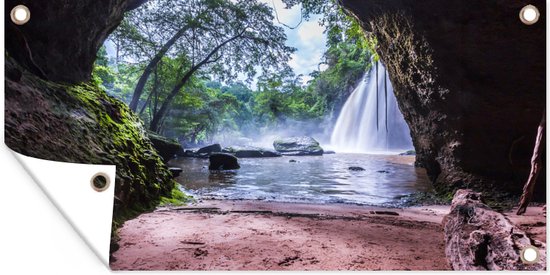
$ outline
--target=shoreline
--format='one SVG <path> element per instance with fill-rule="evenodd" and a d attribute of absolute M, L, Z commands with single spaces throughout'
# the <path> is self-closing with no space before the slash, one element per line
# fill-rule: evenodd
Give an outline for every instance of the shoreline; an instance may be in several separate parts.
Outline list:
<path fill-rule="evenodd" d="M 204 200 L 198 203 L 180 207 L 161 207 L 152 212 L 143 214 L 127 222 L 119 229 L 120 247 L 113 255 L 116 260 L 110 263 L 113 270 L 448 270 L 444 249 L 443 229 L 440 222 L 450 209 L 449 205 L 418 206 L 399 208 L 337 204 L 288 203 L 244 200 Z M 535 238 L 546 242 L 545 219 L 542 215 L 541 207 L 530 207 L 525 216 L 508 215 L 511 220 Z"/>

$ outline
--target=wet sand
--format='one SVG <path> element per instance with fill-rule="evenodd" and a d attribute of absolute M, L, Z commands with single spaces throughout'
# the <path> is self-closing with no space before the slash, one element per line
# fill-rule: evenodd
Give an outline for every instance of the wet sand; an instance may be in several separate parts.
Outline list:
<path fill-rule="evenodd" d="M 120 249 L 112 255 L 117 259 L 110 264 L 113 270 L 449 270 L 444 253 L 443 231 L 440 224 L 443 217 L 449 210 L 448 206 L 415 207 L 398 209 L 333 204 L 329 205 L 282 203 L 254 201 L 218 201 L 212 200 L 185 207 L 159 208 L 155 212 L 143 214 L 125 223 L 119 231 Z M 539 208 L 530 208 L 526 216 L 516 221 L 525 227 L 540 228 L 540 223 L 545 221 Z M 532 236 L 545 239 L 545 225 L 542 227 L 544 235 L 538 233 Z"/>

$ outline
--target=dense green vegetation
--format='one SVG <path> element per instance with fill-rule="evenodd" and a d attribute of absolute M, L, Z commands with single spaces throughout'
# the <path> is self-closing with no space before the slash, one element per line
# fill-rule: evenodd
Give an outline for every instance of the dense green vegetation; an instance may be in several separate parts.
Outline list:
<path fill-rule="evenodd" d="M 112 95 L 125 101 L 142 119 L 150 130 L 193 144 L 209 141 L 219 136 L 250 137 L 268 129 L 286 128 L 289 121 L 321 123 L 330 119 L 343 103 L 357 82 L 370 65 L 375 42 L 367 38 L 357 23 L 349 17 L 331 0 L 297 1 L 284 1 L 288 6 L 301 5 L 303 19 L 308 20 L 312 14 L 322 14 L 320 22 L 326 27 L 327 51 L 319 62 L 325 69 L 312 72 L 310 81 L 304 84 L 303 76 L 295 74 L 288 65 L 291 54 L 296 50 L 286 45 L 285 26 L 277 23 L 272 6 L 257 1 L 203 0 L 184 1 L 176 0 L 151 0 L 142 7 L 128 14 L 122 24 L 109 39 L 116 47 L 116 56 L 107 56 L 105 48 L 99 52 L 94 72 L 94 80 Z"/>

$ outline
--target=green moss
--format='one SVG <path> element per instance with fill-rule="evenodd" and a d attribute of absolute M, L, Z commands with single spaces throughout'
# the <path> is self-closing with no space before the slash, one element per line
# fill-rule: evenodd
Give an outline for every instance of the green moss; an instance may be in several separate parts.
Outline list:
<path fill-rule="evenodd" d="M 185 194 L 176 186 L 172 189 L 171 193 L 171 197 L 161 197 L 159 206 L 181 206 L 192 201 L 194 197 Z"/>
<path fill-rule="evenodd" d="M 171 174 L 161 158 L 152 145 L 140 119 L 122 102 L 109 96 L 96 85 L 88 83 L 73 85 L 48 82 L 22 70 L 24 75 L 16 82 L 6 78 L 6 105 L 5 140 L 7 145 L 14 150 L 28 156 L 50 160 L 78 163 L 116 165 L 115 196 L 113 218 L 113 235 L 115 239 L 115 230 L 126 220 L 153 209 L 165 198 L 171 199 L 176 195 L 182 201 L 181 195 L 172 191 L 176 185 Z M 6 68 L 13 70 L 21 69 L 9 58 L 6 62 Z"/>

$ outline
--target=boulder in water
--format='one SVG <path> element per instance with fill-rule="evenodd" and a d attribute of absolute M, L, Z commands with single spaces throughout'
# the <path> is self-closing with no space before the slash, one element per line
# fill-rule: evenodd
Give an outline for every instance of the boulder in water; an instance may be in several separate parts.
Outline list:
<path fill-rule="evenodd" d="M 351 166 L 353 167 L 349 167 L 348 170 L 353 171 L 365 171 L 365 169 L 361 167 L 355 166 Z"/>
<path fill-rule="evenodd" d="M 224 153 L 228 153 L 233 154 L 238 150 L 235 147 L 231 146 L 230 147 L 226 147 L 222 148 L 222 151 L 220 152 Z"/>
<path fill-rule="evenodd" d="M 222 152 L 232 154 L 239 158 L 253 158 L 274 157 L 278 157 L 282 156 L 281 153 L 268 149 L 256 147 L 248 146 L 233 146 L 229 147 L 222 148 Z"/>
<path fill-rule="evenodd" d="M 183 171 L 183 169 L 178 167 L 170 167 L 168 168 L 171 173 L 173 178 L 177 178 Z"/>
<path fill-rule="evenodd" d="M 209 157 L 210 162 L 209 169 L 210 170 L 231 170 L 238 169 L 241 167 L 239 166 L 237 157 L 234 156 L 230 154 L 224 153 L 212 153 Z"/>
<path fill-rule="evenodd" d="M 291 137 L 278 139 L 274 141 L 273 145 L 276 151 L 280 152 L 284 155 L 296 156 L 309 155 L 323 155 L 323 150 L 317 141 L 311 137 L 305 136 L 300 137 Z"/>
<path fill-rule="evenodd" d="M 416 154 L 415 150 L 408 150 L 408 151 L 401 153 L 398 155 L 405 156 L 415 156 Z"/>
<path fill-rule="evenodd" d="M 271 150 L 263 150 L 262 153 L 263 157 L 281 157 L 282 155 L 281 153 Z"/>
<path fill-rule="evenodd" d="M 266 149 L 251 147 L 248 147 L 244 148 L 237 148 L 235 151 L 235 156 L 239 158 L 253 158 L 272 157 L 280 157 L 281 153 L 274 151 Z"/>
<path fill-rule="evenodd" d="M 157 151 L 164 161 L 167 162 L 173 158 L 179 152 L 183 150 L 181 144 L 175 140 L 164 137 L 152 132 L 148 132 L 149 138 L 153 146 Z"/>
<path fill-rule="evenodd" d="M 188 150 L 184 150 L 182 155 L 181 153 L 180 157 L 181 156 L 184 157 L 196 157 L 196 152 L 195 150 L 187 149 Z"/>
<path fill-rule="evenodd" d="M 219 152 L 223 151 L 222 150 L 222 148 L 220 144 L 213 144 L 201 148 L 196 152 L 198 155 L 205 154 L 209 154 Z"/>

